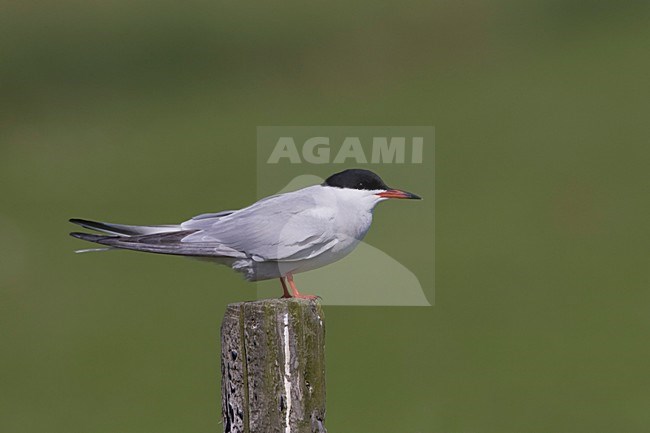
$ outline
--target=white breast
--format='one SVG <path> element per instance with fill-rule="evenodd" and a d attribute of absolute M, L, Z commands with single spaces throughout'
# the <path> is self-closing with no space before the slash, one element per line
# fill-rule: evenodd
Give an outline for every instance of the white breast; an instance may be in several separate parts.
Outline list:
<path fill-rule="evenodd" d="M 350 253 L 365 236 L 371 226 L 374 207 L 380 200 L 370 191 L 326 187 L 323 192 L 317 196 L 319 206 L 335 210 L 334 217 L 332 221 L 332 232 L 336 235 L 337 242 L 331 249 L 324 252 L 316 257 L 293 264 L 285 263 L 292 273 L 299 273 L 325 266 L 341 259 Z"/>

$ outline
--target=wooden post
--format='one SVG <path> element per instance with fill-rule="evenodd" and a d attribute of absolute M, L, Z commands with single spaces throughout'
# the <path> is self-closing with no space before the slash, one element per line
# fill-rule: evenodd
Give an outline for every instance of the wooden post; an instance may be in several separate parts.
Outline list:
<path fill-rule="evenodd" d="M 325 378 L 324 345 L 325 335 L 322 308 L 318 302 L 296 299 L 270 299 L 228 305 L 221 329 L 222 410 L 224 433 L 325 433 Z"/>

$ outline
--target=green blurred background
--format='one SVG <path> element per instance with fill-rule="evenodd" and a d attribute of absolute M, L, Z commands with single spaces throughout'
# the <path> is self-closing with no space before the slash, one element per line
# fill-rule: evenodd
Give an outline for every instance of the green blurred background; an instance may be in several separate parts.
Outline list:
<path fill-rule="evenodd" d="M 331 432 L 477 433 L 566 432 L 647 432 L 650 428 L 648 217 L 650 14 L 647 1 L 493 1 L 261 3 L 188 1 L 42 2 L 27 0 L 0 4 L 0 432 L 214 432 L 220 430 L 218 331 L 225 304 L 253 297 L 256 289 L 227 269 L 181 259 L 124 252 L 79 256 L 71 253 L 83 244 L 67 237 L 69 216 L 137 223 L 175 222 L 201 212 L 244 206 L 255 199 L 255 142 L 257 125 L 434 125 L 436 129 L 436 306 L 429 308 L 327 308 L 328 427 Z"/>

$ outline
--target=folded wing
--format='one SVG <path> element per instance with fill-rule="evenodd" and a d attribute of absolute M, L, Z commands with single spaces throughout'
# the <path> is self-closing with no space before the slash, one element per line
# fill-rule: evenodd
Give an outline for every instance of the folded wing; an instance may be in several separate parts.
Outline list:
<path fill-rule="evenodd" d="M 103 232 L 109 235 L 98 235 L 83 233 L 70 233 L 74 237 L 111 247 L 155 253 L 205 257 L 247 258 L 258 262 L 273 261 L 292 261 L 309 259 L 329 250 L 340 242 L 333 230 L 334 212 L 331 208 L 320 206 L 307 194 L 286 193 L 266 198 L 244 209 L 199 215 L 177 226 L 131 226 L 75 219 L 70 221 L 85 227 Z"/>
<path fill-rule="evenodd" d="M 308 195 L 288 193 L 266 198 L 247 208 L 217 217 L 211 222 L 210 218 L 198 220 L 193 219 L 180 225 L 184 229 L 194 229 L 200 224 L 202 229 L 183 238 L 180 242 L 187 244 L 216 243 L 244 253 L 256 261 L 285 261 L 302 260 L 314 257 L 334 247 L 338 242 L 336 234 L 332 232 L 334 213 L 331 209 L 320 206 Z"/>

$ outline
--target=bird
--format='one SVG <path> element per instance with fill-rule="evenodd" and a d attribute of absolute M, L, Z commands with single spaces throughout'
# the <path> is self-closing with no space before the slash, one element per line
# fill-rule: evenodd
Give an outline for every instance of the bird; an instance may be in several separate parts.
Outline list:
<path fill-rule="evenodd" d="M 263 198 L 249 206 L 241 209 L 202 214 L 176 225 L 124 225 L 73 218 L 70 222 L 103 234 L 75 232 L 69 234 L 75 238 L 103 245 L 103 248 L 76 250 L 81 252 L 123 249 L 153 253 L 186 256 L 223 264 L 242 274 L 247 281 L 257 281 L 279 278 L 283 289 L 282 298 L 314 299 L 318 296 L 299 293 L 293 275 L 328 265 L 341 259 L 353 251 L 369 230 L 376 204 L 389 199 L 422 199 L 415 194 L 387 186 L 379 176 L 370 170 L 353 168 L 330 175 L 323 183 Z"/>

